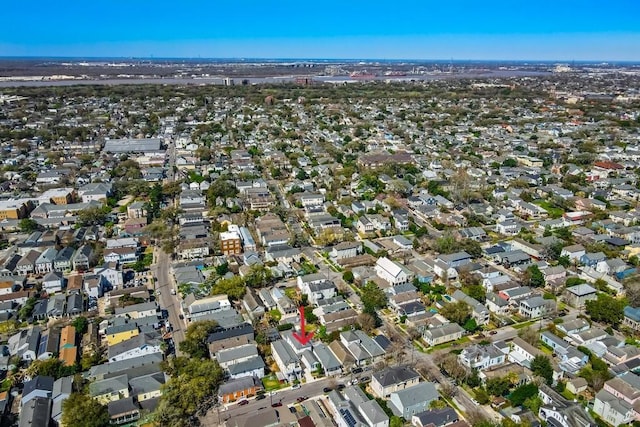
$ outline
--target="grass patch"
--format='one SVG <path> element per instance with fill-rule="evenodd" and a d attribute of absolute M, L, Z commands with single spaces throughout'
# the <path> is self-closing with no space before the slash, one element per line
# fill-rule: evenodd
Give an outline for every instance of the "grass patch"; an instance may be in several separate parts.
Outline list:
<path fill-rule="evenodd" d="M 275 375 L 269 375 L 271 376 L 264 377 L 262 380 L 265 391 L 273 391 L 282 388 L 282 384 L 280 383 Z"/>
<path fill-rule="evenodd" d="M 573 401 L 576 397 L 575 395 L 565 388 L 561 394 L 564 397 L 570 401 Z"/>
<path fill-rule="evenodd" d="M 564 210 L 547 201 L 537 201 L 533 203 L 545 209 L 548 213 L 550 218 L 554 219 L 559 218 L 564 214 Z"/>
<path fill-rule="evenodd" d="M 434 351 L 440 350 L 459 345 L 461 344 L 470 342 L 470 338 L 467 336 L 465 336 L 457 340 L 446 343 L 445 343 L 430 347 L 427 351 L 427 353 L 430 353 Z"/>
<path fill-rule="evenodd" d="M 286 296 L 290 298 L 291 299 L 296 299 L 297 297 L 297 288 L 293 287 L 289 287 L 291 288 L 285 288 L 284 292 Z"/>
<path fill-rule="evenodd" d="M 548 355 L 552 355 L 553 354 L 553 350 L 547 345 L 544 342 L 540 341 L 539 342 L 538 348 L 543 352 Z"/>
<path fill-rule="evenodd" d="M 529 321 L 528 321 L 516 324 L 512 326 L 513 328 L 517 330 L 525 328 L 529 326 L 533 325 L 539 321 L 537 320 L 531 320 Z"/>

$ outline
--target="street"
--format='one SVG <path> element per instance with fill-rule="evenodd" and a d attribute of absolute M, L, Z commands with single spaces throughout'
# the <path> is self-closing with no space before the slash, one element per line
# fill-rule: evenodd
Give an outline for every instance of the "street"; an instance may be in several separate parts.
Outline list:
<path fill-rule="evenodd" d="M 157 279 L 156 284 L 156 293 L 160 293 L 158 299 L 160 303 L 160 307 L 167 310 L 169 315 L 168 320 L 173 328 L 172 335 L 176 351 L 176 356 L 180 355 L 179 348 L 179 343 L 184 340 L 184 322 L 178 317 L 181 313 L 180 308 L 180 304 L 178 295 L 172 295 L 171 291 L 173 288 L 173 281 L 170 276 L 170 256 L 160 249 L 156 247 L 154 255 L 156 262 L 151 268 L 154 275 Z"/>

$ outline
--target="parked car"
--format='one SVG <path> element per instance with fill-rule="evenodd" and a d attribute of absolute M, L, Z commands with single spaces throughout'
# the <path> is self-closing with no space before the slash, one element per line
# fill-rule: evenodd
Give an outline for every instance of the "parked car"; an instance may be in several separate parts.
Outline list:
<path fill-rule="evenodd" d="M 282 403 L 280 402 L 276 402 L 271 405 L 271 406 L 275 408 L 276 407 L 281 407 L 282 405 Z"/>
<path fill-rule="evenodd" d="M 296 401 L 299 403 L 304 401 L 309 398 L 306 396 L 301 396 L 296 399 Z"/>
<path fill-rule="evenodd" d="M 249 401 L 247 399 L 243 399 L 239 401 L 238 400 L 238 405 L 243 406 L 249 404 Z"/>
<path fill-rule="evenodd" d="M 345 384 L 338 384 L 337 389 L 338 390 L 342 390 L 346 387 Z"/>
<path fill-rule="evenodd" d="M 353 368 L 351 372 L 354 374 L 358 374 L 364 371 L 363 370 L 363 369 L 359 367 L 357 368 Z"/>
<path fill-rule="evenodd" d="M 361 378 L 360 377 L 360 382 L 363 383 L 369 382 L 370 381 L 370 377 L 366 376 L 365 376 Z"/>
<path fill-rule="evenodd" d="M 291 389 L 299 389 L 301 387 L 300 384 L 295 384 L 291 386 Z"/>
<path fill-rule="evenodd" d="M 261 400 L 266 398 L 266 395 L 262 394 L 258 395 L 257 395 L 255 399 L 257 400 Z"/>
<path fill-rule="evenodd" d="M 293 414 L 297 412 L 296 408 L 292 406 L 290 407 L 289 408 L 290 412 Z"/>
<path fill-rule="evenodd" d="M 498 332 L 494 330 L 493 330 L 488 333 L 491 335 L 496 335 Z"/>
<path fill-rule="evenodd" d="M 323 390 L 324 393 L 328 393 L 332 391 L 332 388 L 328 387 L 325 387 Z"/>

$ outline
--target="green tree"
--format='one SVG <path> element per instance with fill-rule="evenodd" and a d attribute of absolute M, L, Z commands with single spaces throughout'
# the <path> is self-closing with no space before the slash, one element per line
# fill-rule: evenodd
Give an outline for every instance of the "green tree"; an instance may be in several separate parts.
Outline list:
<path fill-rule="evenodd" d="M 74 319 L 71 323 L 71 325 L 73 325 L 75 329 L 78 334 L 83 334 L 87 331 L 88 325 L 88 321 L 86 317 L 80 316 Z"/>
<path fill-rule="evenodd" d="M 109 213 L 109 207 L 100 207 L 96 206 L 83 209 L 77 212 L 77 219 L 78 223 L 82 226 L 103 225 L 105 224 Z"/>
<path fill-rule="evenodd" d="M 623 311 L 626 304 L 624 300 L 619 300 L 606 294 L 599 294 L 596 300 L 587 301 L 585 305 L 587 314 L 590 316 L 593 321 L 600 322 L 604 322 L 614 326 L 617 326 L 623 320 Z"/>
<path fill-rule="evenodd" d="M 309 306 L 305 306 L 304 309 L 304 314 L 306 322 L 310 323 L 314 323 L 317 322 L 318 318 L 313 312 L 313 307 Z"/>
<path fill-rule="evenodd" d="M 440 310 L 440 314 L 452 322 L 458 323 L 460 325 L 464 325 L 466 321 L 470 318 L 471 314 L 471 309 L 467 303 L 463 301 L 458 301 L 447 304 Z"/>
<path fill-rule="evenodd" d="M 503 396 L 509 391 L 510 387 L 510 380 L 506 377 L 494 377 L 496 378 L 487 379 L 486 384 L 486 389 L 488 393 L 494 396 Z"/>
<path fill-rule="evenodd" d="M 486 297 L 486 292 L 485 288 L 481 285 L 470 285 L 472 286 L 468 286 L 463 289 L 466 294 L 471 297 L 482 303 L 483 302 L 485 301 Z"/>
<path fill-rule="evenodd" d="M 538 387 L 533 383 L 528 383 L 518 387 L 513 391 L 509 397 L 510 401 L 514 407 L 522 405 L 526 399 L 537 396 L 538 392 Z"/>
<path fill-rule="evenodd" d="M 212 289 L 211 293 L 215 295 L 218 294 L 224 294 L 228 295 L 230 299 L 236 300 L 240 300 L 244 295 L 246 291 L 246 287 L 245 282 L 243 278 L 239 276 L 235 276 L 230 278 L 224 279 L 220 279 L 212 285 Z"/>
<path fill-rule="evenodd" d="M 188 354 L 193 358 L 198 358 L 200 359 L 209 357 L 209 353 L 207 345 L 207 338 L 215 329 L 218 325 L 218 323 L 212 320 L 206 320 L 204 321 L 197 321 L 190 324 L 185 332 L 185 340 L 179 343 L 180 352 L 181 351 Z"/>
<path fill-rule="evenodd" d="M 543 355 L 537 355 L 530 363 L 530 368 L 533 373 L 534 374 L 543 378 L 544 378 L 547 384 L 551 385 L 553 381 L 553 368 L 549 359 L 549 358 Z"/>
<path fill-rule="evenodd" d="M 354 275 L 352 271 L 350 270 L 348 270 L 343 273 L 343 280 L 347 283 L 353 283 L 354 281 Z"/>
<path fill-rule="evenodd" d="M 540 287 L 544 286 L 545 282 L 543 273 L 540 270 L 538 266 L 534 264 L 528 267 L 527 271 L 529 274 L 529 280 L 528 284 L 532 287 Z"/>
<path fill-rule="evenodd" d="M 39 375 L 52 377 L 56 379 L 60 378 L 64 376 L 73 375 L 76 371 L 76 366 L 65 366 L 63 361 L 56 358 L 51 358 L 44 360 L 35 360 L 27 369 L 27 373 L 31 378 Z"/>
<path fill-rule="evenodd" d="M 108 412 L 107 407 L 89 396 L 78 392 L 72 392 L 69 396 L 62 404 L 62 424 L 68 427 L 106 427 L 110 425 L 110 418 Z"/>
<path fill-rule="evenodd" d="M 361 300 L 363 304 L 364 308 L 364 312 L 374 315 L 377 309 L 386 307 L 387 303 L 387 297 L 385 293 L 373 282 L 367 282 L 361 289 Z"/>
<path fill-rule="evenodd" d="M 489 394 L 482 388 L 478 388 L 480 389 L 475 390 L 475 398 L 478 403 L 482 405 L 487 404 L 490 400 Z"/>
<path fill-rule="evenodd" d="M 39 224 L 33 219 L 29 218 L 25 218 L 20 220 L 19 225 L 20 230 L 25 233 L 31 233 L 38 230 L 39 228 Z"/>
<path fill-rule="evenodd" d="M 224 377 L 223 371 L 217 362 L 208 358 L 204 359 L 191 359 L 184 357 L 178 357 L 167 362 L 164 369 L 171 377 L 167 383 L 162 387 L 162 394 L 153 418 L 160 426 L 185 427 L 193 426 L 196 420 L 193 418 L 198 411 L 208 406 L 213 400 Z"/>

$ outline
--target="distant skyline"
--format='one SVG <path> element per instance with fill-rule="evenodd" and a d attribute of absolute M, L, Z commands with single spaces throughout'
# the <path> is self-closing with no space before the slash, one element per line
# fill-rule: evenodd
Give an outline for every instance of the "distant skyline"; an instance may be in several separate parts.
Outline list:
<path fill-rule="evenodd" d="M 409 0 L 402 2 L 353 0 L 314 2 L 282 0 L 272 2 L 239 0 L 234 2 L 187 0 L 182 2 L 130 0 L 111 0 L 107 2 L 48 2 L 36 0 L 31 2 L 11 2 L 3 6 L 3 28 L 0 40 L 0 56 L 226 58 L 332 58 L 498 60 L 609 61 L 640 61 L 640 2 L 636 0 L 620 0 L 613 2 L 564 0 L 528 2 L 515 0 L 438 2 Z"/>

